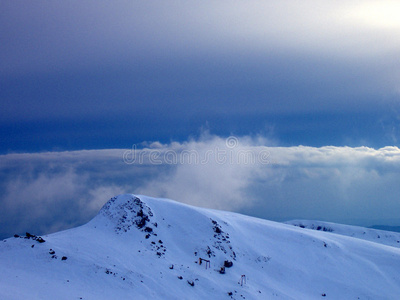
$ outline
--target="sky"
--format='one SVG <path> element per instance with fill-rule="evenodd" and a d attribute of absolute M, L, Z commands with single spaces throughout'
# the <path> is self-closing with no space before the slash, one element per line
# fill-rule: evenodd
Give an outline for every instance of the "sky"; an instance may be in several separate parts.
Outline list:
<path fill-rule="evenodd" d="M 398 1 L 294 1 L 121 1 L 0 1 L 0 185 L 2 212 L 0 238 L 31 228 L 42 233 L 79 225 L 91 218 L 106 200 L 116 194 L 131 192 L 171 198 L 196 205 L 235 211 L 279 221 L 294 218 L 320 219 L 359 225 L 389 224 L 400 225 L 393 213 L 399 193 L 396 183 L 400 169 L 397 160 L 400 132 L 400 26 Z M 265 150 L 274 158 L 272 163 L 256 161 L 196 162 L 187 161 L 127 162 L 123 153 L 154 155 L 161 149 L 179 157 L 184 149 L 215 156 L 220 149 L 256 154 Z M 228 147 L 233 140 L 235 147 Z"/>

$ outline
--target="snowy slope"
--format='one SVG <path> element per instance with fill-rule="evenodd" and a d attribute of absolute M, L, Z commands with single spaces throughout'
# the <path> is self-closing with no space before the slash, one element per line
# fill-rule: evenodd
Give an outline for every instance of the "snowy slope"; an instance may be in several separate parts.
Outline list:
<path fill-rule="evenodd" d="M 227 212 L 197 208 L 169 200 L 130 195 L 121 195 L 110 200 L 93 220 L 83 226 L 42 237 L 45 243 L 35 236 L 10 238 L 0 242 L 0 299 L 256 299 L 397 299 L 400 292 L 400 248 L 330 232 L 302 228 Z M 234 263 L 222 274 L 218 273 L 225 261 Z M 210 260 L 210 268 L 205 261 L 199 265 L 199 258 Z M 246 280 L 241 284 L 242 274 Z"/>
<path fill-rule="evenodd" d="M 319 221 L 303 220 L 292 220 L 284 223 L 289 224 L 303 228 L 320 231 L 323 231 L 332 233 L 351 237 L 361 239 L 394 247 L 400 248 L 400 232 L 393 232 L 382 230 L 367 228 L 356 226 L 345 225 L 332 223 L 328 222 Z"/>

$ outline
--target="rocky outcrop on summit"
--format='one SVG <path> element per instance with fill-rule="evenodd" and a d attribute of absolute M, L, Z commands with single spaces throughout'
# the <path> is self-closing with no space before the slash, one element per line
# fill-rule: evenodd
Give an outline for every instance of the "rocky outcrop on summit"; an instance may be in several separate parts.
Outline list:
<path fill-rule="evenodd" d="M 139 198 L 133 195 L 121 195 L 112 198 L 104 205 L 94 220 L 105 219 L 109 221 L 105 223 L 110 223 L 117 235 L 124 234 L 134 229 L 142 233 L 142 242 L 148 245 L 149 248 L 156 253 L 158 257 L 165 255 L 166 249 L 161 240 L 157 238 L 158 236 L 157 230 L 158 224 L 153 219 L 154 215 L 150 207 Z"/>
<path fill-rule="evenodd" d="M 99 212 L 98 216 L 102 216 L 107 218 L 112 221 L 115 226 L 115 233 L 121 233 L 129 231 L 132 227 L 143 230 L 148 233 L 152 233 L 154 231 L 150 225 L 151 219 L 153 217 L 153 213 L 151 209 L 137 197 L 132 195 L 123 195 L 111 198 L 103 207 Z M 156 222 L 153 226 L 157 226 Z"/>

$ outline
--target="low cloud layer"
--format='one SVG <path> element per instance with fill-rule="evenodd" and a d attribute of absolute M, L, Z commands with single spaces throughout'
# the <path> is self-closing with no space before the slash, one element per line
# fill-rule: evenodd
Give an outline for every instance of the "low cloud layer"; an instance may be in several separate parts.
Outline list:
<path fill-rule="evenodd" d="M 381 149 L 340 147 L 281 147 L 271 146 L 271 142 L 261 137 L 234 137 L 224 138 L 205 134 L 202 138 L 181 143 L 139 145 L 127 150 L 101 150 L 23 154 L 9 154 L 0 156 L 1 200 L 0 223 L 0 238 L 27 231 L 40 234 L 47 233 L 83 224 L 92 218 L 110 197 L 123 193 L 134 193 L 174 199 L 178 201 L 204 207 L 234 211 L 278 221 L 296 218 L 316 219 L 368 226 L 376 223 L 398 225 L 397 214 L 400 208 L 398 179 L 400 174 L 400 150 L 396 147 L 386 147 Z"/>

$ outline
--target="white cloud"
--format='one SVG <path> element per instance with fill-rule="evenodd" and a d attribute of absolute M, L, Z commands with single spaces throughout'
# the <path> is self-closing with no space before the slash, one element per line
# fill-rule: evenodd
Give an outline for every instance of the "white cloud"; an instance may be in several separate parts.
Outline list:
<path fill-rule="evenodd" d="M 365 225 L 380 223 L 392 224 L 397 217 L 400 205 L 397 200 L 400 190 L 398 183 L 400 172 L 400 151 L 396 146 L 377 149 L 362 147 L 281 147 L 267 146 L 269 141 L 261 138 L 239 137 L 224 138 L 205 134 L 202 138 L 181 143 L 174 142 L 170 144 L 154 143 L 143 149 L 123 150 L 102 150 L 0 155 L 0 175 L 2 179 L 0 204 L 3 208 L 1 214 L 3 235 L 33 229 L 42 232 L 61 229 L 88 221 L 111 196 L 122 193 L 133 193 L 170 198 L 198 206 L 242 212 L 274 220 L 286 220 L 292 218 L 319 219 Z"/>
<path fill-rule="evenodd" d="M 309 218 L 370 225 L 374 222 L 392 222 L 400 205 L 395 200 L 400 191 L 395 179 L 400 174 L 400 150 L 396 147 L 386 147 L 381 149 L 341 147 L 267 147 L 257 144 L 249 139 L 240 139 L 241 143 L 233 149 L 226 148 L 224 139 L 215 137 L 207 142 L 201 141 L 192 141 L 186 147 L 198 150 L 202 158 L 209 149 L 224 149 L 235 158 L 240 151 L 251 151 L 256 154 L 264 151 L 269 154 L 267 163 L 258 161 L 249 164 L 230 162 L 220 164 L 213 160 L 205 165 L 197 164 L 179 164 L 171 171 L 156 177 L 140 188 L 138 192 L 157 196 L 171 198 L 191 204 L 221 209 L 243 211 L 264 217 L 279 220 L 291 218 Z"/>

